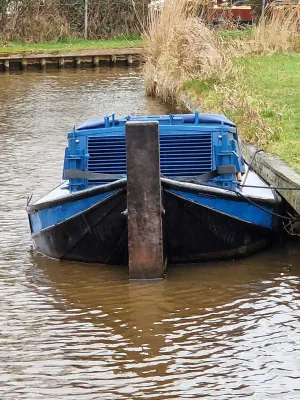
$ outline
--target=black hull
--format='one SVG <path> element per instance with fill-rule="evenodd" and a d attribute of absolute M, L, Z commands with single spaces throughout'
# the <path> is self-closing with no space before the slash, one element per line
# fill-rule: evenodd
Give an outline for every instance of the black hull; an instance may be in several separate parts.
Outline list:
<path fill-rule="evenodd" d="M 164 197 L 164 201 L 166 212 L 164 221 L 165 249 L 169 263 L 194 263 L 200 261 L 222 259 L 230 259 L 242 257 L 249 255 L 262 248 L 266 247 L 271 241 L 273 235 L 272 231 L 213 210 L 209 208 L 193 203 L 173 194 L 166 192 Z"/>
<path fill-rule="evenodd" d="M 164 246 L 165 255 L 169 264 L 182 263 L 194 263 L 205 260 L 224 259 L 229 259 L 246 256 L 268 245 L 273 235 L 271 230 L 260 227 L 194 203 L 168 192 L 164 190 L 163 201 L 166 212 L 163 218 Z M 116 195 L 63 222 L 32 235 L 36 250 L 41 253 L 54 258 L 91 263 L 97 263 L 117 265 L 128 265 L 127 217 L 121 213 L 126 210 L 126 189 L 121 189 Z"/>
<path fill-rule="evenodd" d="M 114 196 L 90 208 L 84 212 L 65 221 L 40 232 L 32 235 L 36 250 L 41 253 L 54 258 L 92 263 L 115 264 L 127 264 L 128 257 L 127 242 L 127 218 L 121 214 L 126 208 L 126 194 L 123 189 Z"/>

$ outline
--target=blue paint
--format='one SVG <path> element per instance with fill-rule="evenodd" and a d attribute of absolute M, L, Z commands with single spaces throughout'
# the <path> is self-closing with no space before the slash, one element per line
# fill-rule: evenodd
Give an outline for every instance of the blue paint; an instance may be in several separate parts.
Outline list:
<path fill-rule="evenodd" d="M 92 120 L 82 125 L 76 130 L 72 130 L 68 136 L 68 146 L 65 153 L 64 170 L 75 170 L 98 173 L 126 175 L 126 160 L 125 127 L 127 121 L 158 121 L 159 125 L 160 145 L 160 162 L 162 175 L 171 178 L 193 178 L 205 173 L 217 170 L 218 166 L 231 165 L 236 168 L 236 172 L 245 172 L 245 169 L 238 143 L 237 131 L 235 125 L 223 115 L 213 114 L 200 114 L 197 109 L 195 114 L 175 114 L 155 116 L 115 118 L 114 114 L 106 117 L 102 120 Z M 232 189 L 236 189 L 236 173 L 224 174 L 210 180 L 209 184 Z M 100 185 L 104 183 L 100 180 L 95 182 L 86 179 L 70 178 L 69 183 L 71 191 L 79 191 L 93 185 Z"/>
<path fill-rule="evenodd" d="M 272 215 L 264 211 L 258 207 L 247 202 L 240 201 L 236 201 L 229 199 L 224 199 L 220 197 L 216 197 L 196 194 L 177 190 L 170 189 L 169 192 L 176 194 L 188 200 L 193 202 L 210 208 L 228 215 L 259 226 L 268 228 L 272 228 L 272 222 L 273 218 Z M 272 212 L 274 209 L 265 205 L 262 207 L 267 210 Z"/>
<path fill-rule="evenodd" d="M 64 203 L 59 205 L 43 209 L 29 215 L 30 220 L 32 229 L 32 233 L 35 233 L 61 222 L 74 216 L 79 213 L 100 202 L 112 195 L 115 191 L 110 191 L 105 193 L 75 201 L 69 202 Z"/>
<path fill-rule="evenodd" d="M 127 121 L 149 121 L 153 120 L 158 121 L 162 124 L 180 124 L 184 123 L 207 124 L 219 124 L 223 123 L 233 127 L 235 127 L 235 124 L 223 115 L 219 114 L 202 114 L 196 109 L 195 114 L 159 115 L 153 116 L 133 117 L 129 116 L 122 118 L 116 119 L 114 113 L 106 117 L 102 120 L 90 120 L 79 126 L 78 130 L 94 129 L 106 127 L 123 126 L 125 125 Z"/>

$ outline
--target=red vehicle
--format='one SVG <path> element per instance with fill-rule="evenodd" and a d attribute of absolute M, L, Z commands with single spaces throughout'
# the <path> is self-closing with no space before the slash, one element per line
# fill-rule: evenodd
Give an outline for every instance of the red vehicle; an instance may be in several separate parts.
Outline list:
<path fill-rule="evenodd" d="M 208 7 L 208 21 L 213 24 L 230 23 L 252 24 L 253 17 L 252 8 L 248 0 L 236 0 L 226 1 L 218 0 L 214 3 Z"/>

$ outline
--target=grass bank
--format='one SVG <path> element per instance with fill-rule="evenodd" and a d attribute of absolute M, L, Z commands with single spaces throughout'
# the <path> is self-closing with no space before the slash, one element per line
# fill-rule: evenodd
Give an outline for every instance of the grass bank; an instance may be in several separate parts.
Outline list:
<path fill-rule="evenodd" d="M 300 65 L 300 34 L 299 25 L 300 5 L 293 8 L 268 8 L 260 23 L 251 29 L 241 32 L 220 33 L 208 28 L 192 13 L 186 14 L 185 0 L 179 0 L 175 3 L 171 0 L 165 0 L 164 6 L 159 15 L 152 16 L 144 36 L 146 53 L 146 61 L 145 70 L 147 91 L 165 101 L 179 103 L 183 96 L 191 98 L 193 105 L 198 106 L 201 111 L 223 113 L 227 115 L 237 123 L 241 136 L 245 141 L 277 155 L 300 173 L 300 132 L 299 128 L 300 116 L 300 76 L 298 72 Z"/>
<path fill-rule="evenodd" d="M 243 64 L 243 74 L 248 92 L 257 104 L 262 104 L 261 115 L 267 125 L 268 124 L 275 133 L 274 139 L 267 144 L 266 149 L 271 152 L 276 154 L 299 172 L 300 172 L 300 75 L 300 53 L 284 53 L 282 54 L 274 54 L 270 56 L 254 56 L 238 60 L 239 64 Z"/>
<path fill-rule="evenodd" d="M 56 52 L 62 52 L 92 49 L 108 49 L 117 48 L 140 47 L 144 44 L 141 38 L 137 36 L 129 36 L 127 37 L 121 37 L 103 40 L 95 40 L 73 39 L 64 41 L 52 42 L 29 43 L 9 41 L 0 42 L 0 55 L 7 55 L 21 53 L 37 53 L 42 52 L 47 53 Z"/>
<path fill-rule="evenodd" d="M 254 55 L 234 59 L 233 63 L 237 68 L 237 76 L 232 75 L 225 87 L 208 80 L 189 80 L 182 85 L 182 89 L 203 112 L 210 112 L 225 113 L 237 123 L 241 136 L 248 142 L 263 148 L 268 151 L 277 155 L 300 173 L 300 73 L 300 53 L 276 53 L 271 55 Z"/>

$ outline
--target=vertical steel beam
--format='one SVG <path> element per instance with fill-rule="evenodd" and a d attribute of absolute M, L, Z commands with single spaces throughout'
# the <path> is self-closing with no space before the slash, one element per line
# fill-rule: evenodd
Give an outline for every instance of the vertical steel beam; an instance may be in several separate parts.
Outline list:
<path fill-rule="evenodd" d="M 131 279 L 155 279 L 164 277 L 162 222 L 161 187 L 160 176 L 160 163 L 158 122 L 136 121 L 136 122 L 126 122 L 126 146 L 127 168 L 127 199 L 128 221 L 129 274 Z"/>

